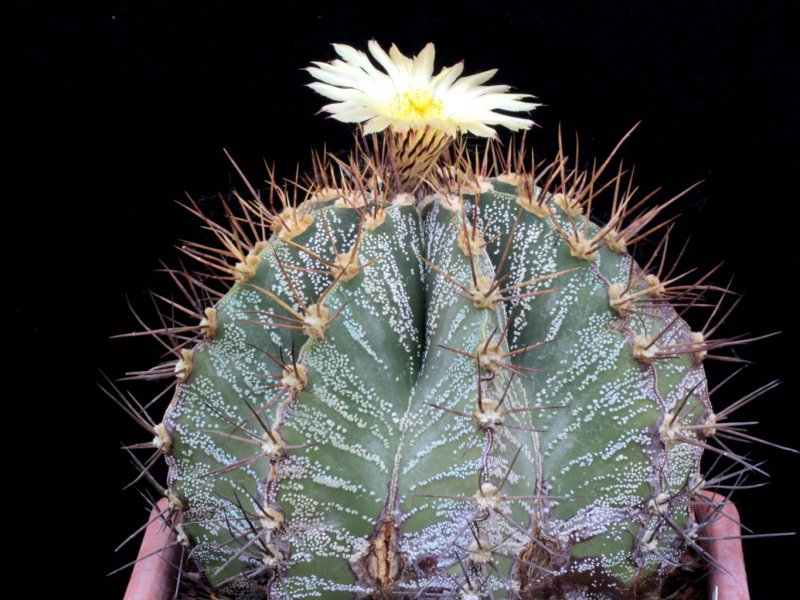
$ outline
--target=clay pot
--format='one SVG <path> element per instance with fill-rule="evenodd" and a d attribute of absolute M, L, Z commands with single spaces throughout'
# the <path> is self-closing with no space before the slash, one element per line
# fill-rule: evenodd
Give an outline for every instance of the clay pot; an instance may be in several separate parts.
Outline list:
<path fill-rule="evenodd" d="M 140 560 L 134 567 L 124 600 L 171 600 L 175 591 L 177 567 L 180 556 L 180 546 L 171 544 L 175 541 L 175 533 L 155 517 L 157 512 L 166 510 L 167 499 L 162 499 L 151 514 L 153 521 L 146 531 L 139 554 Z M 712 542 L 703 542 L 704 549 L 726 570 L 714 569 L 708 579 L 708 600 L 749 600 L 749 596 L 740 533 L 738 509 L 728 501 L 719 512 L 719 516 L 705 528 L 705 536 L 719 538 Z M 697 505 L 695 509 L 698 519 L 702 521 L 710 517 L 717 506 L 726 500 L 722 495 L 704 492 L 710 503 Z M 159 548 L 167 548 L 160 552 Z"/>
<path fill-rule="evenodd" d="M 165 497 L 156 505 L 150 515 L 151 523 L 145 531 L 138 556 L 138 562 L 134 565 L 124 600 L 170 600 L 174 595 L 178 570 L 177 566 L 180 559 L 180 546 L 174 543 L 176 539 L 176 533 L 156 516 L 167 509 L 168 501 Z"/>
<path fill-rule="evenodd" d="M 720 569 L 713 569 L 708 578 L 708 600 L 749 600 L 749 594 L 742 545 L 739 513 L 734 504 L 726 501 L 725 496 L 703 491 L 704 496 L 709 499 L 710 503 L 695 505 L 695 511 L 699 521 L 709 518 L 717 505 L 724 503 L 718 515 L 705 529 L 705 536 L 717 538 L 713 541 L 702 542 L 701 544 L 714 560 L 722 566 L 727 572 Z"/>

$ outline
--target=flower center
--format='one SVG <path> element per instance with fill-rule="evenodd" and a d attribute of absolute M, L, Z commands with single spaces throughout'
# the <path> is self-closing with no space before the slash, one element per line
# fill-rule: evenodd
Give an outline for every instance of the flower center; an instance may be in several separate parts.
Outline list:
<path fill-rule="evenodd" d="M 443 104 L 441 100 L 437 99 L 426 90 L 410 90 L 397 95 L 390 101 L 390 109 L 394 118 L 408 119 L 431 119 L 441 117 L 443 113 Z"/>

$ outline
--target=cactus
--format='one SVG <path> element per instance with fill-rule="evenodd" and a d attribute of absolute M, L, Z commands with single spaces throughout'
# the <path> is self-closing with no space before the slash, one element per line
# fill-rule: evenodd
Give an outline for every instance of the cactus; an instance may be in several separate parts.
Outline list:
<path fill-rule="evenodd" d="M 719 439 L 747 436 L 726 420 L 737 405 L 714 414 L 702 362 L 733 342 L 713 338 L 728 305 L 729 291 L 700 278 L 693 282 L 668 262 L 669 221 L 658 222 L 663 210 L 681 195 L 651 208 L 611 157 L 586 172 L 562 152 L 550 163 L 527 159 L 523 144 L 468 146 L 459 132 L 493 136 L 492 124 L 523 130 L 532 122 L 496 112 L 530 110 L 535 104 L 502 86 L 481 86 L 491 73 L 459 79 L 459 64 L 432 78 L 433 46 L 412 59 L 369 45 L 388 75 L 377 72 L 363 53 L 337 45 L 342 61 L 311 66 L 315 90 L 339 101 L 324 108 L 340 120 L 366 122 L 350 159 L 318 155 L 307 181 L 283 185 L 272 179 L 266 193 L 246 183 L 249 199 L 236 192 L 225 205 L 226 223 L 213 222 L 192 200 L 187 204 L 219 243 L 187 243 L 182 250 L 213 274 L 187 268 L 169 271 L 187 302 L 169 301 L 171 312 L 196 320 L 189 324 L 167 322 L 149 332 L 165 341 L 176 358 L 137 376 L 174 378 L 175 392 L 162 420 L 156 424 L 131 396 L 114 395 L 153 437 L 144 471 L 162 454 L 169 465 L 167 516 L 217 596 L 241 598 L 609 598 L 656 595 L 674 566 L 693 566 L 703 555 L 693 508 L 707 486 L 755 469 Z M 387 81 L 409 80 L 407 90 L 376 104 L 353 89 L 372 76 L 378 98 Z M 699 474 L 704 448 L 733 461 L 734 467 L 714 477 Z M 661 228 L 667 233 L 638 264 L 628 250 Z M 694 331 L 682 317 L 689 308 L 706 310 L 704 327 Z M 474 114 L 458 113 L 447 104 L 460 93 L 475 103 Z M 609 220 L 598 224 L 592 214 L 610 197 Z"/>

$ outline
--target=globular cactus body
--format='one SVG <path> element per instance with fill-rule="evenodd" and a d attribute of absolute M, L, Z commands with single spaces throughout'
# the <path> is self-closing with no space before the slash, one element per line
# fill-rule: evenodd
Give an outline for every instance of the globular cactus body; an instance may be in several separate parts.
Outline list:
<path fill-rule="evenodd" d="M 692 344 L 692 332 L 667 304 L 657 303 L 622 317 L 610 306 L 609 287 L 639 272 L 629 256 L 600 248 L 592 260 L 574 257 L 564 231 L 575 225 L 591 239 L 599 228 L 561 210 L 549 197 L 533 204 L 513 185 L 492 178 L 481 191 L 430 197 L 417 207 L 402 195 L 382 205 L 351 206 L 341 197 L 297 206 L 257 255 L 257 267 L 216 305 L 216 329 L 183 362 L 192 366 L 163 420 L 171 437 L 170 490 L 188 505 L 183 520 L 185 531 L 197 544 L 193 553 L 215 584 L 261 585 L 294 598 L 429 592 L 434 597 L 464 594 L 469 585 L 496 595 L 516 584 L 524 595 L 539 592 L 596 597 L 652 587 L 665 559 L 677 561 L 684 545 L 672 527 L 688 527 L 688 491 L 698 471 L 699 449 L 667 435 L 676 405 L 690 405 L 679 416 L 679 424 L 698 423 L 709 411 L 703 372 L 693 352 L 637 360 L 637 336 L 661 336 L 654 348 Z M 261 574 L 245 584 L 241 572 Z"/>
<path fill-rule="evenodd" d="M 400 93 L 385 109 L 397 126 L 359 146 L 351 162 L 318 160 L 301 202 L 273 182 L 270 209 L 251 186 L 252 201 L 239 198 L 225 225 L 214 223 L 191 205 L 222 245 L 190 244 L 183 249 L 230 283 L 215 299 L 207 278 L 187 270 L 172 272 L 183 293 L 193 299 L 199 325 L 156 331 L 177 342 L 177 389 L 160 425 L 142 421 L 170 466 L 167 494 L 181 537 L 217 595 L 246 598 L 600 598 L 656 597 L 667 573 L 683 562 L 687 547 L 701 553 L 693 507 L 704 485 L 698 469 L 702 451 L 725 424 L 712 412 L 702 361 L 721 344 L 708 339 L 714 328 L 693 331 L 674 309 L 703 303 L 706 291 L 728 292 L 705 284 L 685 285 L 665 266 L 666 242 L 659 243 L 648 262 L 638 266 L 627 249 L 659 227 L 653 223 L 665 205 L 644 209 L 622 171 L 601 181 L 611 159 L 587 173 L 568 168 L 562 153 L 550 165 L 525 164 L 516 148 L 501 160 L 494 145 L 471 158 L 464 145 L 452 144 L 454 127 L 488 136 L 486 124 L 447 113 L 442 89 L 461 92 L 454 66 L 433 78 L 433 88 Z M 392 77 L 424 75 L 432 65 L 432 45 L 412 60 L 370 49 Z M 341 100 L 351 67 L 315 63 L 316 90 Z M 489 77 L 480 73 L 470 87 L 505 110 L 527 110 L 534 105 L 478 85 Z M 590 214 L 604 192 L 613 198 L 610 221 L 598 226 Z M 481 108 L 483 121 L 518 129 L 531 123 Z M 363 106 L 325 107 L 343 120 L 366 120 Z M 364 56 L 347 47 L 336 47 L 341 57 L 367 71 Z M 212 295 L 212 305 L 200 306 L 199 293 Z M 380 114 L 364 130 L 381 130 Z"/>

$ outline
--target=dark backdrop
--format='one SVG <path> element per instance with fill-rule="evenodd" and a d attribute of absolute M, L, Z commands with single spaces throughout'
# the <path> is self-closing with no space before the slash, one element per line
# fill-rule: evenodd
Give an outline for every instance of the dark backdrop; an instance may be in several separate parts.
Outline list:
<path fill-rule="evenodd" d="M 24 392 L 8 395 L 26 414 L 23 430 L 38 430 L 39 418 L 47 423 L 36 451 L 55 453 L 53 466 L 31 477 L 24 462 L 16 465 L 36 484 L 34 498 L 46 536 L 36 548 L 50 556 L 55 528 L 60 562 L 79 562 L 77 577 L 103 597 L 119 597 L 127 575 L 104 575 L 133 557 L 134 545 L 115 555 L 111 549 L 145 518 L 141 497 L 120 490 L 133 473 L 119 446 L 142 436 L 94 387 L 101 369 L 114 378 L 128 369 L 147 368 L 160 354 L 154 343 L 107 339 L 136 327 L 125 302 L 146 306 L 145 290 L 169 291 L 165 278 L 155 273 L 160 258 L 175 265 L 177 238 L 197 238 L 197 223 L 174 204 L 187 190 L 198 197 L 228 191 L 236 179 L 221 149 L 228 148 L 252 179 L 263 181 L 265 158 L 285 177 L 307 164 L 311 148 L 345 149 L 351 141 L 349 128 L 315 114 L 323 100 L 305 87 L 309 61 L 332 59 L 331 41 L 363 46 L 370 37 L 415 54 L 428 40 L 436 42 L 439 67 L 465 58 L 468 72 L 499 67 L 497 81 L 537 95 L 545 105 L 533 114 L 539 126 L 530 136 L 540 156 L 553 155 L 558 124 L 570 136 L 580 133 L 582 156 L 605 154 L 634 122 L 643 123 L 622 154 L 636 166 L 641 188 L 665 187 L 664 198 L 701 179 L 706 182 L 681 203 L 677 235 L 692 238 L 687 262 L 706 269 L 724 259 L 718 282 L 731 278 L 744 300 L 720 334 L 784 332 L 781 336 L 736 350 L 755 364 L 715 399 L 720 406 L 774 377 L 785 384 L 742 413 L 762 423 L 753 431 L 777 442 L 796 446 L 798 417 L 796 279 L 798 271 L 797 197 L 800 54 L 794 35 L 800 23 L 800 6 L 796 1 L 584 2 L 460 3 L 457 8 L 422 2 L 387 2 L 355 7 L 330 2 L 322 9 L 296 1 L 255 8 L 232 2 L 177 3 L 107 1 L 98 8 L 24 2 L 5 18 L 6 98 L 13 106 L 6 114 L 6 150 L 11 153 L 5 216 L 6 262 L 12 300 L 8 313 L 21 359 L 10 376 L 24 379 Z M 774 475 L 767 487 L 737 495 L 744 521 L 757 532 L 793 531 L 799 527 L 791 488 L 799 464 L 794 456 L 758 445 L 751 452 Z M 799 548 L 795 538 L 747 541 L 745 546 L 755 597 L 762 597 L 771 580 L 789 580 Z M 726 371 L 713 364 L 711 378 L 719 381 Z M 90 549 L 71 552 L 78 540 Z"/>

